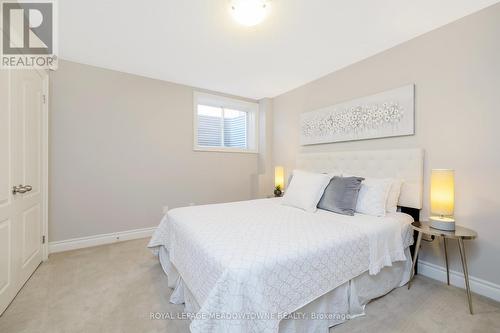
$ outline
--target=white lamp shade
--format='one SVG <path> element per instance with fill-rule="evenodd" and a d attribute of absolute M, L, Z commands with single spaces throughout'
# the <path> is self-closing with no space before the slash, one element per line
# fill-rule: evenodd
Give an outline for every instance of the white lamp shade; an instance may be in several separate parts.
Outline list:
<path fill-rule="evenodd" d="M 453 216 L 454 212 L 454 170 L 446 169 L 433 169 L 431 173 L 431 189 L 430 194 L 431 208 L 431 212 L 433 215 L 446 216 Z"/>

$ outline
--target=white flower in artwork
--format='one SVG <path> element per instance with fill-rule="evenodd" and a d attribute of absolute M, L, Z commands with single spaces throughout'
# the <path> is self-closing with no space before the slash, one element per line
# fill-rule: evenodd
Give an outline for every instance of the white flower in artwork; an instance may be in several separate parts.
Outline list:
<path fill-rule="evenodd" d="M 367 130 L 378 129 L 387 126 L 393 126 L 400 122 L 404 116 L 404 109 L 396 102 L 385 102 L 380 105 L 363 105 L 353 106 L 340 111 L 334 110 L 328 113 L 310 119 L 303 122 L 301 130 L 303 135 L 307 137 L 320 137 L 329 135 L 342 133 L 346 134 L 353 133 L 359 133 Z"/>

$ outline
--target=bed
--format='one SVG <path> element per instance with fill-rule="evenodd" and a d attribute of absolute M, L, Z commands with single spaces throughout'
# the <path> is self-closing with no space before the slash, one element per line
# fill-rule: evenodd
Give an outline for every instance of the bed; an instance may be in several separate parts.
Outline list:
<path fill-rule="evenodd" d="M 280 204 L 280 198 L 276 198 L 172 209 L 166 214 L 148 245 L 158 257 L 168 279 L 169 286 L 173 288 L 171 302 L 185 305 L 185 311 L 191 320 L 190 330 L 196 332 L 328 332 L 329 327 L 363 314 L 365 305 L 372 299 L 383 295 L 408 281 L 411 267 L 410 246 L 413 242 L 411 227 L 412 217 L 402 212 L 390 213 L 383 217 L 358 214 L 347 216 L 321 210 L 311 213 Z M 348 173 L 374 177 L 397 177 L 403 180 L 399 202 L 404 211 L 408 209 L 419 210 L 422 204 L 422 183 L 423 151 L 418 149 L 383 151 L 301 154 L 297 161 L 297 168 L 318 172 L 327 172 L 334 169 Z"/>

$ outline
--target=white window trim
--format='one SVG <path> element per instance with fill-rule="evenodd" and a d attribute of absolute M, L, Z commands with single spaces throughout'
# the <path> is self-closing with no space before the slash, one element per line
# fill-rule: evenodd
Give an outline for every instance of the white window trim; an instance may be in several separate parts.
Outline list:
<path fill-rule="evenodd" d="M 222 152 L 239 153 L 247 153 L 254 154 L 258 153 L 259 141 L 259 104 L 242 100 L 227 97 L 218 95 L 194 91 L 193 96 L 193 149 L 195 151 Z M 214 147 L 198 146 L 198 112 L 197 108 L 198 104 L 203 104 L 217 107 L 232 108 L 248 112 L 248 125 L 254 127 L 253 130 L 248 129 L 248 133 L 247 142 L 250 148 L 218 147 Z"/>

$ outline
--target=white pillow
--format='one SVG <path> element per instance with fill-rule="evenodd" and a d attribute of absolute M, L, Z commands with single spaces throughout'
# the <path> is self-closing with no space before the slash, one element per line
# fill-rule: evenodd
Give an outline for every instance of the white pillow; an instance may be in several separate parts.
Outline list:
<path fill-rule="evenodd" d="M 392 184 L 390 188 L 386 205 L 386 211 L 390 213 L 394 213 L 397 212 L 397 207 L 401 190 L 402 182 L 402 180 L 398 179 L 393 179 Z"/>
<path fill-rule="evenodd" d="M 317 205 L 322 196 L 327 185 L 329 184 L 331 177 L 326 174 L 313 173 L 299 170 L 293 170 L 293 177 L 283 197 L 282 204 L 302 209 L 308 212 L 315 212 L 317 209 Z"/>
<path fill-rule="evenodd" d="M 386 212 L 386 205 L 390 189 L 394 179 L 388 179 L 366 178 L 362 183 L 356 207 L 356 212 L 369 215 L 378 216 L 385 216 Z"/>
<path fill-rule="evenodd" d="M 342 172 L 338 170 L 334 170 L 326 173 L 325 172 L 321 174 L 328 174 L 330 178 L 330 180 L 335 176 L 342 177 Z M 292 179 L 293 179 L 293 171 L 288 178 L 287 183 L 287 189 L 289 185 L 290 184 Z"/>

